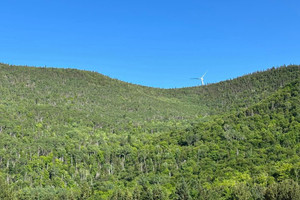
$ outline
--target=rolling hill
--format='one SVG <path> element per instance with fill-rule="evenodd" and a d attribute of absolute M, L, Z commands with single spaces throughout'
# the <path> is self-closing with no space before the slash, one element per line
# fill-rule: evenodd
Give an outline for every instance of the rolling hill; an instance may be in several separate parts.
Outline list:
<path fill-rule="evenodd" d="M 146 87 L 127 83 L 93 72 L 70 69 L 40 68 L 0 64 L 0 175 L 0 199 L 231 199 L 297 199 L 299 195 L 299 181 L 298 176 L 300 168 L 299 143 L 300 139 L 300 114 L 299 90 L 300 66 L 296 65 L 285 66 L 251 74 L 214 84 L 197 87 L 174 89 L 163 89 Z"/>
<path fill-rule="evenodd" d="M 196 87 L 177 89 L 162 89 L 139 86 L 127 83 L 93 72 L 70 69 L 40 68 L 31 67 L 11 66 L 0 63 L 1 91 L 1 100 L 2 106 L 8 104 L 15 108 L 20 107 L 30 110 L 34 116 L 39 115 L 46 121 L 47 117 L 42 115 L 45 111 L 49 115 L 64 121 L 79 123 L 79 121 L 84 120 L 91 122 L 100 127 L 106 127 L 112 125 L 116 127 L 120 124 L 133 123 L 138 125 L 150 120 L 191 119 L 198 115 L 216 114 L 249 106 L 265 98 L 273 92 L 299 77 L 299 66 L 288 66 L 248 75 L 235 79 L 201 87 Z M 8 110 L 11 108 L 4 108 Z"/>

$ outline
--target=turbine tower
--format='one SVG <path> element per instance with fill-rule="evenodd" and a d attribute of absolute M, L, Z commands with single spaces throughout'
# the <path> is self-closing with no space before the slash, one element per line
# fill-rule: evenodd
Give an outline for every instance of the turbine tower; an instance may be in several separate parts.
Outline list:
<path fill-rule="evenodd" d="M 205 74 L 200 78 L 202 86 L 204 85 L 204 76 L 205 76 L 207 72 L 205 72 Z"/>

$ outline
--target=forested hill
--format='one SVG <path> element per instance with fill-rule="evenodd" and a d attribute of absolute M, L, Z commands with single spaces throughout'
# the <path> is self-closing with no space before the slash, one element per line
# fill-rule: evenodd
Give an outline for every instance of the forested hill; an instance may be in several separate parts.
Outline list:
<path fill-rule="evenodd" d="M 210 85 L 187 88 L 175 89 L 162 89 L 146 87 L 127 83 L 93 72 L 71 69 L 41 68 L 17 66 L 11 66 L 0 63 L 1 103 L 9 113 L 19 113 L 19 118 L 22 116 L 28 118 L 28 114 L 34 118 L 44 118 L 42 120 L 50 122 L 54 118 L 66 123 L 82 123 L 97 127 L 109 127 L 113 130 L 128 124 L 138 126 L 150 121 L 162 121 L 182 119 L 192 119 L 199 115 L 217 114 L 230 110 L 236 110 L 242 107 L 247 107 L 265 98 L 280 88 L 299 77 L 300 71 L 300 67 L 293 65 L 286 67 L 275 68 L 265 71 Z"/>
<path fill-rule="evenodd" d="M 59 120 L 61 123 L 90 125 L 99 128 L 104 127 L 114 129 L 125 126 L 129 123 L 133 123 L 138 126 L 146 121 L 165 121 L 171 119 L 178 119 L 195 117 L 199 113 L 201 105 L 190 103 L 171 95 L 165 90 L 130 84 L 93 72 L 70 69 L 40 68 L 16 66 L 11 66 L 0 64 L 0 70 L 1 104 L 8 113 L 13 118 L 31 119 L 35 121 L 37 118 L 45 123 L 52 124 Z"/>
<path fill-rule="evenodd" d="M 284 66 L 277 68 L 272 68 L 268 70 L 260 72 L 257 72 L 240 77 L 230 80 L 224 81 L 214 84 L 210 84 L 203 87 L 196 87 L 184 88 L 173 90 L 174 95 L 178 95 L 183 94 L 189 97 L 189 100 L 195 103 L 197 102 L 203 105 L 206 105 L 209 109 L 208 113 L 214 113 L 216 114 L 231 110 L 237 110 L 243 107 L 247 107 L 267 97 L 274 92 L 288 84 L 292 81 L 300 78 L 300 65 L 290 65 L 288 66 Z"/>
<path fill-rule="evenodd" d="M 161 89 L 139 86 L 115 80 L 97 73 L 72 69 L 36 68 L 0 64 L 0 199 L 76 199 L 145 200 L 172 199 L 176 200 L 205 199 L 221 199 L 225 200 L 242 199 L 300 199 L 300 145 L 300 87 L 299 66 L 291 65 L 252 74 L 235 79 L 204 86 L 176 89 Z"/>

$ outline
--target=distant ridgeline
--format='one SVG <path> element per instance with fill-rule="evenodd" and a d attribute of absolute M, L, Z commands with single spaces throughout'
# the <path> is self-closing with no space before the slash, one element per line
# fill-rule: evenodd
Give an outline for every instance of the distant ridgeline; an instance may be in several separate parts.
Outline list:
<path fill-rule="evenodd" d="M 94 72 L 71 69 L 41 68 L 0 64 L 0 199 L 167 199 L 300 199 L 299 175 L 300 171 L 300 66 L 294 65 L 279 67 L 210 85 L 176 89 L 159 89 L 126 83 Z"/>
<path fill-rule="evenodd" d="M 71 69 L 42 68 L 15 66 L 0 64 L 1 92 L 1 100 L 3 104 L 9 103 L 11 109 L 23 108 L 18 111 L 22 116 L 22 110 L 31 112 L 33 117 L 41 117 L 50 123 L 53 117 L 57 120 L 67 123 L 82 123 L 97 127 L 110 127 L 114 129 L 128 125 L 128 123 L 138 126 L 150 121 L 166 121 L 180 119 L 192 119 L 199 115 L 218 114 L 226 111 L 237 110 L 242 107 L 247 107 L 267 97 L 278 89 L 295 80 L 299 77 L 300 70 L 300 66 L 292 65 L 287 67 L 273 68 L 267 71 L 255 73 L 231 80 L 209 85 L 177 89 L 162 89 L 146 87 L 127 83 L 93 72 Z"/>

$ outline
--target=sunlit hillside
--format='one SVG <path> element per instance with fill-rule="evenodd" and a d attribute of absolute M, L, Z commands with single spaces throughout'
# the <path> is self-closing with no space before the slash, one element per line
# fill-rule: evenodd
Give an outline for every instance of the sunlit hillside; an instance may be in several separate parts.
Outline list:
<path fill-rule="evenodd" d="M 172 199 L 300 199 L 299 175 L 300 171 L 300 83 L 300 66 L 296 65 L 285 66 L 251 74 L 214 84 L 180 89 L 160 89 L 131 84 L 107 77 L 98 73 L 73 69 L 40 68 L 0 64 L 0 199 Z"/>

